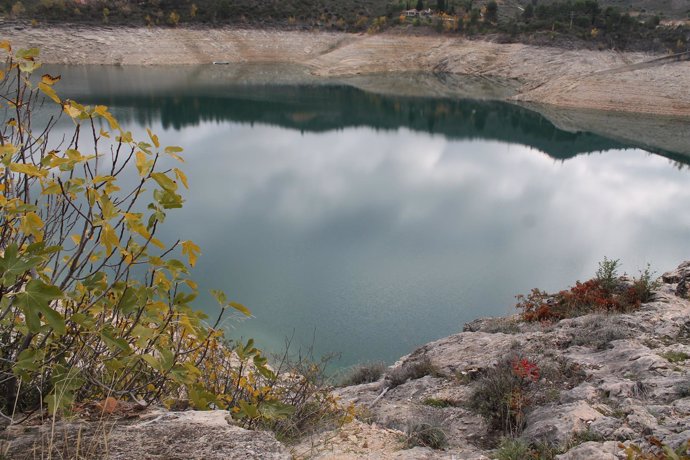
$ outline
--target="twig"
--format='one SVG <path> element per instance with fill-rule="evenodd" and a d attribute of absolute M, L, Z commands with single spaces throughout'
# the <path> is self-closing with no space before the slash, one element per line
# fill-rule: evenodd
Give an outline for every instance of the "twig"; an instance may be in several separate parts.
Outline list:
<path fill-rule="evenodd" d="M 374 400 L 368 407 L 371 408 L 387 393 L 390 388 L 390 387 L 386 386 L 383 390 Z"/>
<path fill-rule="evenodd" d="M 133 425 L 132 424 L 131 428 L 138 428 L 144 426 L 149 425 L 163 419 L 163 418 L 165 414 L 161 414 L 153 419 L 139 424 Z"/>

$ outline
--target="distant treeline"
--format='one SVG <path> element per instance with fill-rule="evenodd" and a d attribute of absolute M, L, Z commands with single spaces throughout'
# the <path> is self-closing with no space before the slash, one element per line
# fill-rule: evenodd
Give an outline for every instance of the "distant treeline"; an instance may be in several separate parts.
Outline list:
<path fill-rule="evenodd" d="M 500 29 L 511 35 L 530 34 L 546 32 L 550 34 L 576 38 L 616 48 L 624 49 L 629 47 L 640 48 L 645 42 L 649 45 L 659 45 L 669 51 L 679 52 L 687 51 L 690 38 L 690 30 L 687 26 L 669 27 L 660 27 L 660 16 L 650 15 L 643 17 L 622 13 L 615 7 L 602 8 L 596 0 L 580 0 L 574 2 L 568 1 L 549 4 L 541 4 L 537 1 L 527 4 L 521 15 L 507 20 L 499 25 Z"/>
<path fill-rule="evenodd" d="M 194 24 L 215 25 L 244 23 L 283 26 L 298 26 L 352 29 L 365 27 L 369 18 L 384 16 L 389 13 L 387 0 L 322 0 L 318 2 L 311 0 L 255 0 L 249 1 L 227 0 L 6 0 L 0 0 L 0 7 L 9 17 L 55 22 L 67 21 L 127 25 L 139 25 L 174 26 L 180 24 Z"/>
<path fill-rule="evenodd" d="M 617 48 L 622 49 L 651 49 L 675 52 L 687 51 L 690 40 L 690 26 L 662 27 L 659 16 L 650 14 L 632 15 L 610 6 L 605 7 L 596 0 L 561 1 L 529 0 L 522 6 L 503 6 L 492 0 L 322 0 L 254 0 L 250 2 L 235 0 L 0 0 L 0 9 L 7 17 L 26 19 L 38 24 L 47 22 L 102 23 L 115 25 L 156 26 L 245 24 L 249 26 L 307 29 L 378 32 L 392 27 L 405 28 L 430 28 L 442 33 L 472 36 L 492 34 L 509 41 L 529 41 L 546 44 Z M 430 15 L 419 16 L 402 13 L 412 9 L 433 11 Z"/>

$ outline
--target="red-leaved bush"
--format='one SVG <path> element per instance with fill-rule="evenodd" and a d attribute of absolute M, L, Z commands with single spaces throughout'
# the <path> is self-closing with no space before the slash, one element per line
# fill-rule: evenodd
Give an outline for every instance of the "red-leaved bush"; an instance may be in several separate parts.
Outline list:
<path fill-rule="evenodd" d="M 540 375 L 540 371 L 538 365 L 535 363 L 530 361 L 526 358 L 521 358 L 515 357 L 512 363 L 513 372 L 517 377 L 534 382 L 538 382 Z"/>
<path fill-rule="evenodd" d="M 527 322 L 544 321 L 556 321 L 566 318 L 578 316 L 596 312 L 609 313 L 622 313 L 639 308 L 641 303 L 649 298 L 650 294 L 640 285 L 641 281 L 636 280 L 631 283 L 624 282 L 621 278 L 612 289 L 604 287 L 601 281 L 595 278 L 584 282 L 577 281 L 574 287 L 555 294 L 549 294 L 538 289 L 533 289 L 527 296 L 521 295 L 516 296 L 518 302 L 515 307 L 522 310 L 522 318 Z"/>

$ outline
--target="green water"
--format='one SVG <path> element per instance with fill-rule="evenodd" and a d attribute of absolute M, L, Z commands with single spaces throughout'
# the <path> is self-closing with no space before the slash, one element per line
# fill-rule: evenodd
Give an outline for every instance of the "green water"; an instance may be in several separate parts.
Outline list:
<path fill-rule="evenodd" d="M 624 268 L 634 274 L 648 262 L 657 270 L 669 269 L 690 256 L 689 178 L 685 154 L 604 134 L 564 131 L 534 111 L 503 103 L 444 97 L 406 97 L 375 94 L 338 82 L 326 86 L 310 79 L 271 85 L 260 75 L 216 81 L 199 77 L 189 69 L 169 69 L 63 68 L 73 82 L 63 90 L 84 103 L 106 103 L 127 127 L 143 137 L 145 126 L 159 133 L 163 143 L 185 146 L 190 189 L 184 209 L 171 214 L 160 237 L 192 239 L 204 250 L 194 273 L 202 289 L 221 288 L 254 311 L 252 320 L 227 323 L 233 336 L 255 337 L 265 348 L 279 351 L 286 337 L 294 336 L 293 347 L 313 347 L 316 354 L 341 353 L 340 367 L 359 361 L 392 361 L 426 342 L 460 331 L 464 323 L 480 316 L 512 314 L 515 295 L 537 287 L 553 291 L 592 275 L 603 256 L 622 259 Z M 215 311 L 207 295 L 202 297 L 199 308 Z"/>

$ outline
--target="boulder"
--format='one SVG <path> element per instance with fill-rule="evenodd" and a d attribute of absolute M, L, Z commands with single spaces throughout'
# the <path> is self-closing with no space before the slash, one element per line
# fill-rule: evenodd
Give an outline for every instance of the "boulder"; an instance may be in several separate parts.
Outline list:
<path fill-rule="evenodd" d="M 610 441 L 602 443 L 594 442 L 590 441 L 573 448 L 564 454 L 555 456 L 555 460 L 618 460 L 619 458 L 616 454 L 621 451 L 617 442 Z"/>
<path fill-rule="evenodd" d="M 590 423 L 606 417 L 584 401 L 577 402 L 563 405 L 540 407 L 531 412 L 527 417 L 527 426 L 521 437 L 531 442 L 545 442 L 554 445 L 565 445 L 576 433 L 587 431 Z"/>

